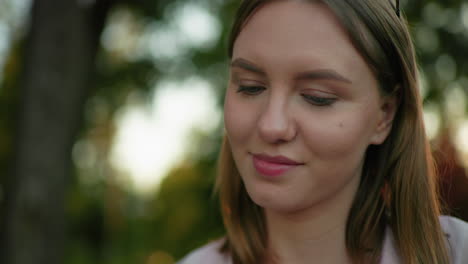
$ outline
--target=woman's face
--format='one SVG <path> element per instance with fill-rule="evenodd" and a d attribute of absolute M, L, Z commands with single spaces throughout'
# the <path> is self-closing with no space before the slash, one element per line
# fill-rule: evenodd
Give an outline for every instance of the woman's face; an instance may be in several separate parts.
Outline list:
<path fill-rule="evenodd" d="M 234 44 L 229 84 L 225 100 L 225 126 L 235 162 L 248 192 L 253 201 L 265 208 L 278 211 L 293 212 L 321 204 L 346 202 L 350 203 L 358 187 L 366 150 L 369 145 L 382 143 L 390 130 L 394 107 L 393 101 L 385 100 L 379 95 L 378 84 L 370 69 L 355 48 L 332 12 L 323 4 L 300 1 L 272 1 L 259 9 L 250 19 L 240 33 Z"/>

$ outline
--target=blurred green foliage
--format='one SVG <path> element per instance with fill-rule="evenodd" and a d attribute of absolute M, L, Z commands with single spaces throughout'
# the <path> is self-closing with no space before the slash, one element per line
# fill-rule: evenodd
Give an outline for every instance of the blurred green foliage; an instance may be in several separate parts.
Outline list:
<path fill-rule="evenodd" d="M 221 141 L 221 127 L 216 135 L 198 135 L 194 149 L 168 175 L 153 195 L 144 196 L 134 193 L 133 189 L 115 178 L 116 173 L 109 164 L 108 156 L 115 133 L 114 117 L 126 103 L 129 95 L 136 91 L 146 98 L 153 93 L 158 82 L 165 78 L 181 79 L 197 74 L 213 84 L 221 108 L 227 71 L 227 60 L 226 45 L 231 19 L 238 4 L 237 0 L 175 0 L 140 0 L 136 1 L 115 1 L 103 34 L 116 23 L 127 23 L 135 33 L 123 36 L 130 43 L 136 43 L 150 33 L 144 31 L 151 25 L 157 27 L 171 24 L 175 11 L 189 4 L 196 5 L 208 10 L 221 25 L 220 34 L 213 45 L 206 47 L 189 46 L 182 54 L 167 58 L 136 55 L 139 48 L 108 48 L 103 39 L 95 64 L 92 92 L 88 100 L 85 116 L 78 141 L 90 143 L 96 153 L 93 165 L 87 168 L 76 167 L 68 193 L 67 210 L 68 221 L 66 263 L 72 264 L 113 263 L 139 263 L 158 264 L 173 263 L 194 248 L 223 235 L 223 228 L 216 197 L 213 193 L 217 152 Z M 402 1 L 403 12 L 408 18 L 413 33 L 422 72 L 424 102 L 436 110 L 444 129 L 450 129 L 466 118 L 468 103 L 461 103 L 462 107 L 453 108 L 452 96 L 466 98 L 468 90 L 468 3 L 461 0 L 445 1 Z M 15 109 L 20 99 L 15 88 L 21 59 L 23 38 L 12 43 L 3 71 L 3 79 L 0 89 L 0 170 L 5 176 L 11 153 L 11 141 L 15 134 Z M 215 146 L 208 151 L 202 148 L 207 145 Z M 5 183 L 2 176 L 0 184 Z"/>

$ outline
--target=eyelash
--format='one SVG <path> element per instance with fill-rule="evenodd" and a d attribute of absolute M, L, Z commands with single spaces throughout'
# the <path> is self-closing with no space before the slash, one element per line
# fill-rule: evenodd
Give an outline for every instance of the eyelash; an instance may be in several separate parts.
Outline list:
<path fill-rule="evenodd" d="M 316 106 L 328 106 L 335 102 L 336 98 L 321 97 L 309 95 L 307 94 L 301 94 L 302 97 L 309 103 Z M 244 94 L 248 96 L 254 96 L 259 94 L 267 88 L 260 86 L 242 86 L 242 85 L 238 87 L 237 92 L 240 93 Z"/>
<path fill-rule="evenodd" d="M 316 106 L 328 106 L 335 102 L 336 100 L 336 98 L 323 97 L 319 97 L 305 94 L 301 94 L 304 99 L 312 104 Z"/>
<path fill-rule="evenodd" d="M 246 95 L 251 96 L 257 95 L 261 92 L 267 88 L 260 86 L 244 86 L 240 85 L 237 90 L 238 93 L 242 93 Z"/>

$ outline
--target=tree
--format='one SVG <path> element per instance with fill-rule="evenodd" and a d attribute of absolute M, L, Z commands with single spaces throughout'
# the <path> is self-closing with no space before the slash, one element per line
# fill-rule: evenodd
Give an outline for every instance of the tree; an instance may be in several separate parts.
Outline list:
<path fill-rule="evenodd" d="M 15 138 L 13 163 L 6 194 L 2 238 L 3 246 L 2 263 L 13 263 L 17 264 L 28 263 L 61 263 L 65 231 L 64 203 L 71 166 L 70 151 L 78 131 L 92 72 L 100 34 L 104 26 L 105 18 L 110 6 L 110 1 L 75 1 L 46 0 L 33 2 L 31 24 L 24 48 L 24 61 L 19 83 L 21 100 L 18 111 L 18 133 Z"/>

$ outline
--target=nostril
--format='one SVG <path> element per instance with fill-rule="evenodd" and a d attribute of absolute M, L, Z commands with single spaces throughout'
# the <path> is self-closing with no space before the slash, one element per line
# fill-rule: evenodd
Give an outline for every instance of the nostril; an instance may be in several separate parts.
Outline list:
<path fill-rule="evenodd" d="M 271 96 L 268 103 L 265 107 L 263 112 L 260 116 L 257 126 L 259 131 L 260 137 L 266 142 L 273 144 L 279 144 L 287 142 L 291 140 L 295 137 L 296 130 L 294 125 L 294 121 L 290 112 L 288 108 L 287 96 L 276 93 L 276 96 Z"/>
<path fill-rule="evenodd" d="M 278 144 L 287 142 L 292 140 L 295 136 L 296 132 L 293 123 L 287 120 L 281 120 L 277 119 L 275 120 L 271 120 L 262 119 L 258 124 L 258 128 L 260 136 L 263 140 L 269 143 L 274 144 Z"/>

